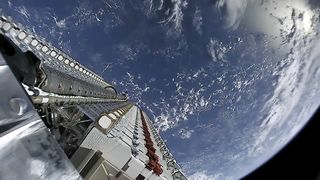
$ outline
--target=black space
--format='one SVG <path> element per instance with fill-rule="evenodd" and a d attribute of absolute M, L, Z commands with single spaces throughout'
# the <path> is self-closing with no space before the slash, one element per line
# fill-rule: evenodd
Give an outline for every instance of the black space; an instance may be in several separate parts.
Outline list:
<path fill-rule="evenodd" d="M 308 123 L 298 135 L 282 150 L 273 158 L 265 164 L 258 169 L 252 173 L 242 179 L 254 179 L 292 179 L 315 180 L 320 180 L 320 106 L 316 113 Z"/>

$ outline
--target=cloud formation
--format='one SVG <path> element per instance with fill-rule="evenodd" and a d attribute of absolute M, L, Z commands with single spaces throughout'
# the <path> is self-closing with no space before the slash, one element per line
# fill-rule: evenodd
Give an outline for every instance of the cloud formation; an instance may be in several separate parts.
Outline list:
<path fill-rule="evenodd" d="M 209 174 L 205 171 L 199 171 L 195 173 L 188 177 L 189 180 L 216 180 L 221 179 L 222 174 L 211 175 L 207 175 Z"/>
<path fill-rule="evenodd" d="M 212 37 L 207 45 L 207 51 L 211 58 L 213 62 L 222 61 L 226 62 L 226 55 L 231 48 L 232 47 L 228 47 L 228 45 L 223 45 L 222 42 L 220 42 L 217 40 L 213 38 Z"/>
<path fill-rule="evenodd" d="M 220 14 L 221 14 L 225 21 L 225 27 L 229 29 L 229 28 L 233 30 L 237 29 L 240 24 L 242 18 L 245 12 L 247 5 L 247 0 L 219 0 L 216 4 L 217 8 L 220 10 Z"/>
<path fill-rule="evenodd" d="M 188 130 L 183 128 L 179 130 L 179 135 L 181 139 L 189 139 L 192 135 L 194 132 L 194 130 L 190 129 Z"/>
<path fill-rule="evenodd" d="M 203 33 L 202 28 L 203 20 L 201 12 L 199 7 L 196 7 L 196 8 L 195 12 L 193 16 L 192 23 L 195 29 L 198 33 L 198 34 L 202 35 L 202 31 Z"/>

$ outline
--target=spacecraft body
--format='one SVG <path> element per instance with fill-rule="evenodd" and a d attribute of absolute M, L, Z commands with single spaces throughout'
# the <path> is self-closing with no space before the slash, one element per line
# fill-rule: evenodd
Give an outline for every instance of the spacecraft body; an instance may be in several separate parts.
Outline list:
<path fill-rule="evenodd" d="M 146 113 L 139 107 L 128 100 L 126 94 L 118 93 L 112 85 L 106 82 L 103 78 L 87 68 L 59 49 L 54 47 L 41 38 L 33 34 L 22 26 L 14 23 L 12 19 L 1 16 L 0 21 L 0 90 L 1 96 L 0 107 L 0 157 L 1 161 L 0 168 L 0 179 L 88 179 L 92 180 L 109 179 L 119 179 L 182 180 L 188 179 L 186 177 L 161 138 Z"/>

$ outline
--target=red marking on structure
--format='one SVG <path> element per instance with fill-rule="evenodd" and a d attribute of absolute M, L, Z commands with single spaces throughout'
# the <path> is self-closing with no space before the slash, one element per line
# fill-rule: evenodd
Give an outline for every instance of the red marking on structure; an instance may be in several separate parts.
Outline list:
<path fill-rule="evenodd" d="M 155 154 L 156 149 L 153 146 L 154 144 L 151 138 L 151 137 L 146 121 L 142 112 L 140 108 L 140 110 L 141 117 L 143 128 L 143 130 L 145 138 L 146 143 L 145 146 L 148 150 L 147 154 L 146 154 L 149 158 L 149 162 L 146 166 L 147 169 L 152 170 L 153 170 L 155 174 L 159 176 L 161 175 L 163 171 L 160 164 L 159 163 L 159 156 Z"/>

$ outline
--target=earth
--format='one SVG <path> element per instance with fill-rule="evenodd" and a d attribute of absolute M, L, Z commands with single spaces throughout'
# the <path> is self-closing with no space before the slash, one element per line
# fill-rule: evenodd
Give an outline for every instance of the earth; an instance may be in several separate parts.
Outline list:
<path fill-rule="evenodd" d="M 320 3 L 316 0 L 207 0 L 200 1 L 182 0 L 98 0 L 94 1 L 86 0 L 76 1 L 11 0 L 0 2 L 1 11 L 64 51 L 83 64 L 104 77 L 106 81 L 113 83 L 119 91 L 128 91 L 131 102 L 135 102 L 147 112 L 185 173 L 191 179 L 238 179 L 249 173 L 271 158 L 280 150 L 303 128 L 320 104 L 320 41 L 319 37 L 320 21 Z"/>

